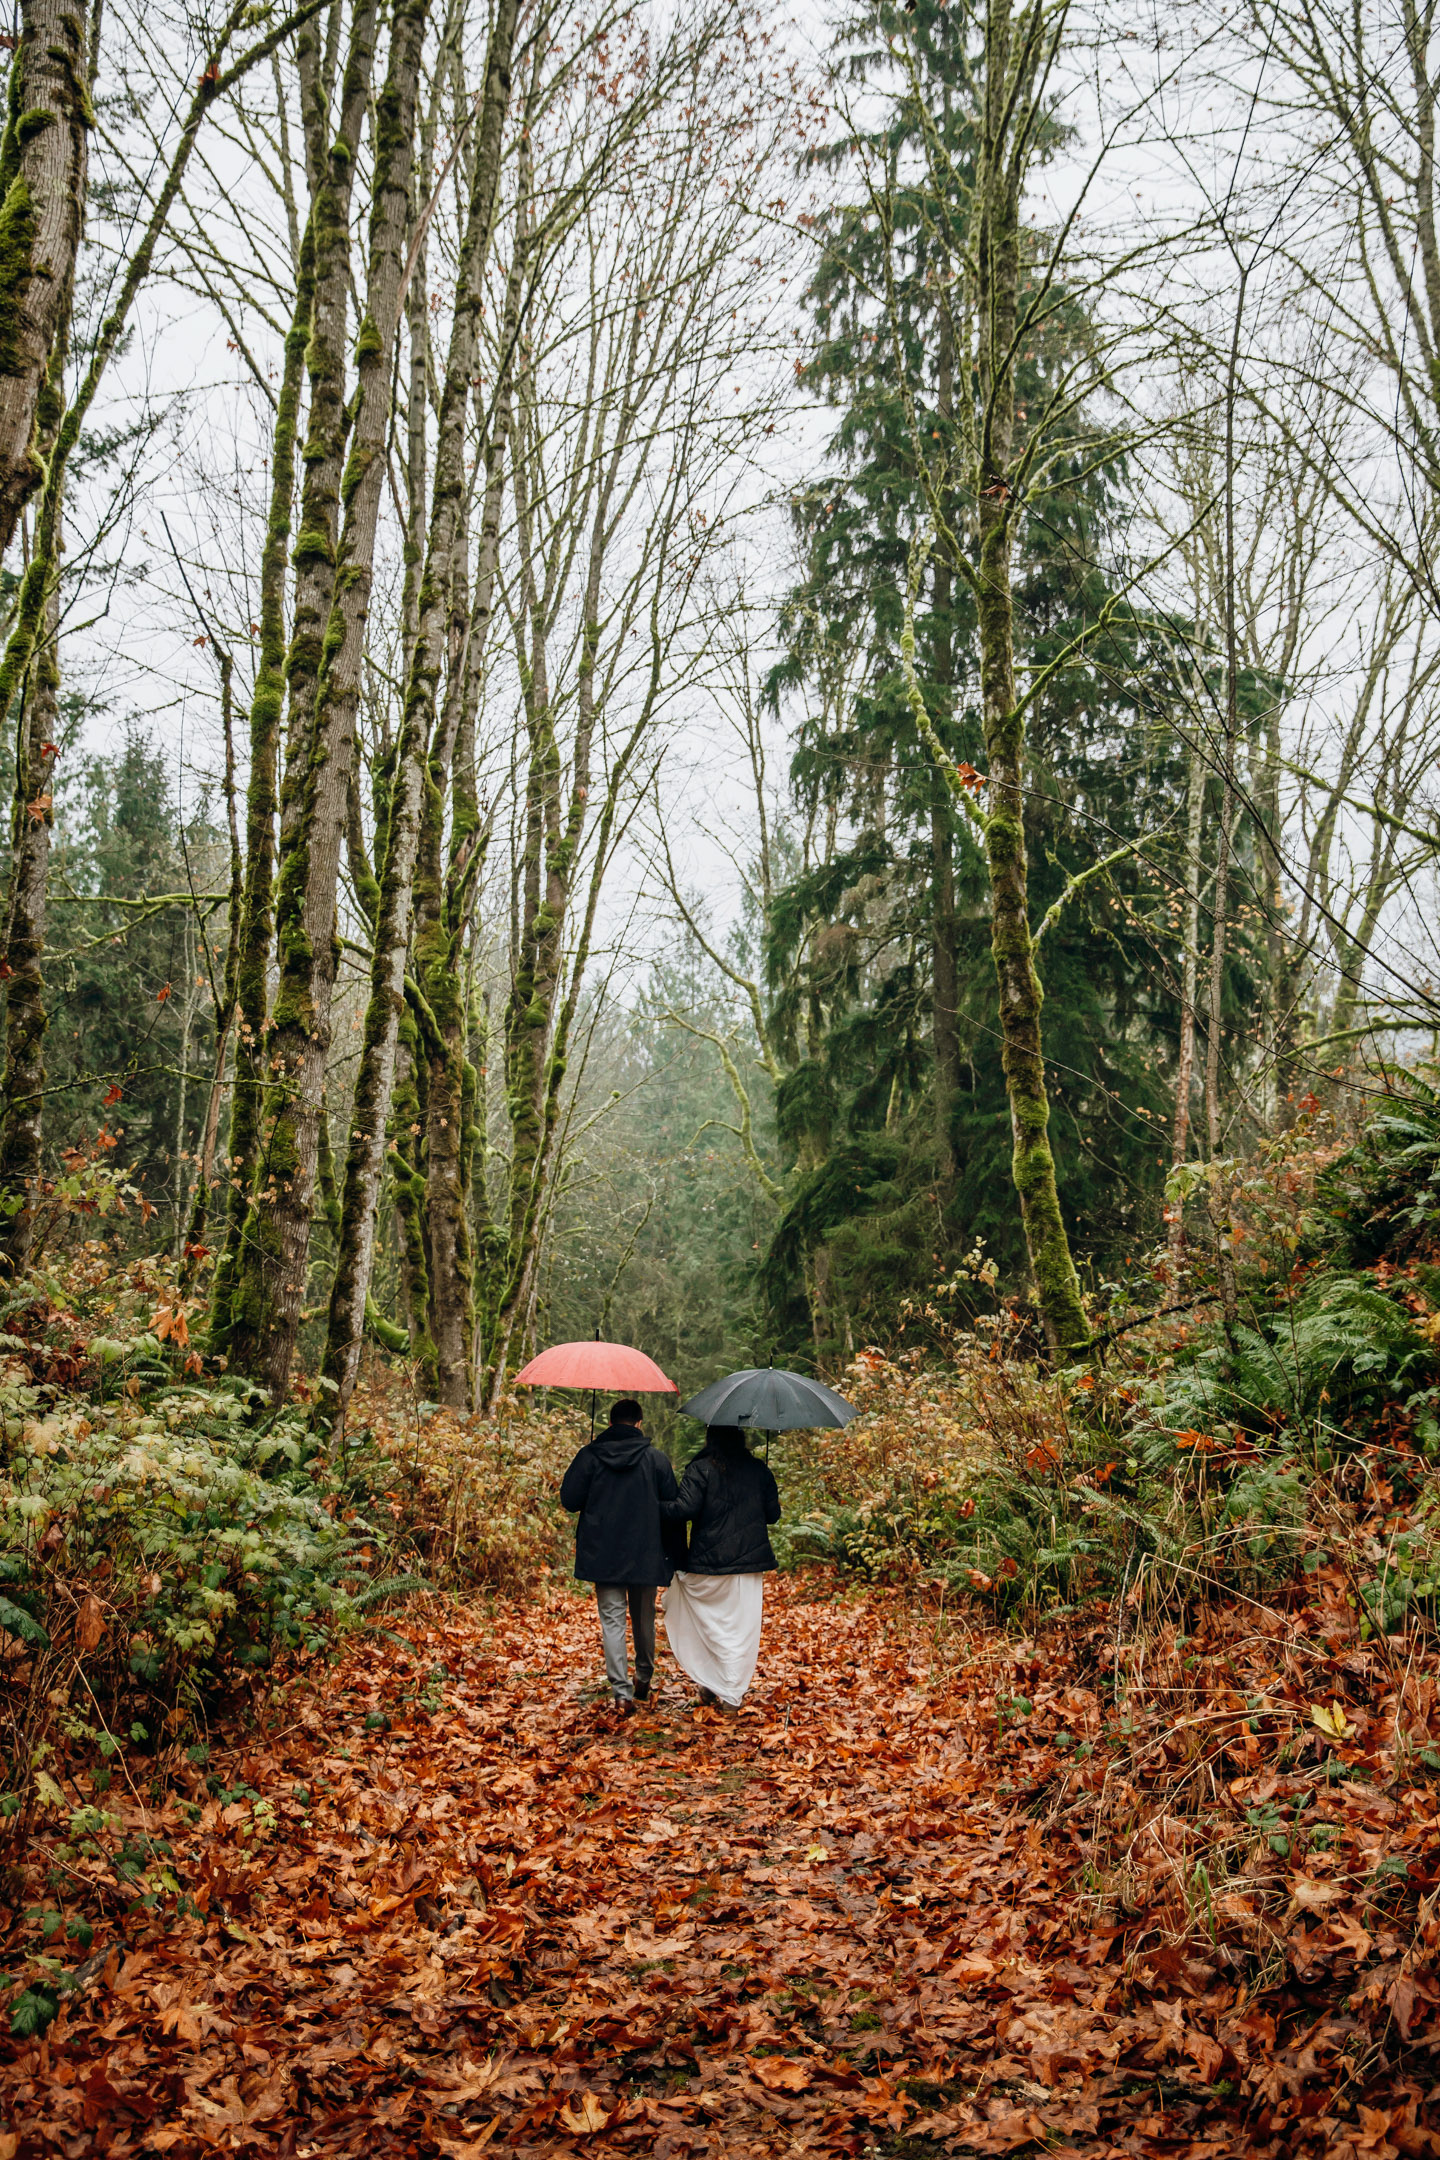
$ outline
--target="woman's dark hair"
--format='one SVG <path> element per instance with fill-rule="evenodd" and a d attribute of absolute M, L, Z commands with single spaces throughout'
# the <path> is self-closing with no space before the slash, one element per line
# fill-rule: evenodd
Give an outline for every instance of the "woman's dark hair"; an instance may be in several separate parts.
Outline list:
<path fill-rule="evenodd" d="M 642 1421 L 642 1409 L 639 1402 L 631 1398 L 623 1398 L 614 1403 L 611 1413 L 611 1423 L 639 1425 Z"/>
<path fill-rule="evenodd" d="M 734 1457 L 748 1453 L 748 1443 L 744 1432 L 737 1426 L 716 1424 L 707 1429 L 705 1451 L 714 1454 Z"/>

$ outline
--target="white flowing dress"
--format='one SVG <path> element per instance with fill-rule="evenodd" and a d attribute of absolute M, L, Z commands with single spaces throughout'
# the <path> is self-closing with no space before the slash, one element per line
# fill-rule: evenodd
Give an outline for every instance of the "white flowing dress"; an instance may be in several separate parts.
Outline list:
<path fill-rule="evenodd" d="M 709 1575 L 677 1572 L 664 1594 L 663 1623 L 672 1652 L 690 1679 L 729 1707 L 739 1707 L 754 1673 L 759 1651 L 763 1614 L 763 1574 Z"/>

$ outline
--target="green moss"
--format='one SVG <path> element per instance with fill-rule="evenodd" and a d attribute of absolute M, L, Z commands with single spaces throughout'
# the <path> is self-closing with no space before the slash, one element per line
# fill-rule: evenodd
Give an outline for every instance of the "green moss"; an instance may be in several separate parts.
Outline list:
<path fill-rule="evenodd" d="M 334 558 L 333 547 L 329 534 L 322 528 L 308 527 L 301 530 L 296 539 L 293 555 L 294 565 L 297 569 L 307 565 L 323 563 L 332 563 Z M 311 454 L 307 448 L 307 458 Z"/>
<path fill-rule="evenodd" d="M 20 305 L 32 279 L 36 218 L 29 186 L 22 173 L 13 179 L 0 206 L 0 374 L 18 376 L 26 372 L 27 362 L 20 343 L 19 326 Z"/>

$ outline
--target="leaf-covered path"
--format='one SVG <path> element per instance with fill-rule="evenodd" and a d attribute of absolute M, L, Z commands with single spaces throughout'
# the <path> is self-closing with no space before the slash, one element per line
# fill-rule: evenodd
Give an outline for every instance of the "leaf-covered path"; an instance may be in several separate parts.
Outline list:
<path fill-rule="evenodd" d="M 275 1724 L 213 1759 L 192 1803 L 127 1812 L 127 1849 L 160 1903 L 113 1918 L 45 2039 L 11 2046 L 0 2086 L 0 2155 L 252 2152 L 265 2155 L 752 2154 L 1430 2152 L 1407 2088 L 1363 2147 L 1327 2113 L 1326 2078 L 1234 1977 L 1155 1937 L 1137 1956 L 1080 1890 L 1100 1756 L 1073 1760 L 1099 1722 L 1098 1698 L 1072 1674 L 1047 1677 L 1001 1636 L 934 1641 L 933 1621 L 883 1597 L 825 1599 L 784 1582 L 772 1588 L 760 1674 L 740 1716 L 699 1709 L 664 1652 L 659 1700 L 628 1723 L 604 1707 L 592 1607 L 568 1589 L 531 1608 L 420 1608 L 272 1702 Z"/>

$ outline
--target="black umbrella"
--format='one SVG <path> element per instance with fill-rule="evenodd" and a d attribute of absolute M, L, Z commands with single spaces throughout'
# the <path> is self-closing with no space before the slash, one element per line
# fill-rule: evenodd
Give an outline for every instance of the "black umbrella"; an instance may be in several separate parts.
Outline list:
<path fill-rule="evenodd" d="M 842 1427 L 861 1413 L 821 1382 L 783 1369 L 744 1369 L 712 1383 L 680 1407 L 682 1413 L 709 1425 L 725 1424 L 771 1432 L 820 1426 Z"/>

